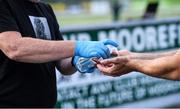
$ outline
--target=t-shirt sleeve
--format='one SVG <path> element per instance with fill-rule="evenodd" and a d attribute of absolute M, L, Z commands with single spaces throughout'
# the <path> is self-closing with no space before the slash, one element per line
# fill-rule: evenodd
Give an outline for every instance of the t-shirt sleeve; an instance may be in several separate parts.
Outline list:
<path fill-rule="evenodd" d="M 7 4 L 5 0 L 0 0 L 0 34 L 1 32 L 12 31 L 19 31 L 18 27 L 14 18 L 12 15 L 12 13 L 11 13 Z"/>
<path fill-rule="evenodd" d="M 56 40 L 63 40 L 62 34 L 61 34 L 59 25 L 53 10 L 51 6 L 49 5 L 48 5 L 50 12 L 53 16 L 54 20 L 55 31 L 57 35 L 56 38 Z"/>

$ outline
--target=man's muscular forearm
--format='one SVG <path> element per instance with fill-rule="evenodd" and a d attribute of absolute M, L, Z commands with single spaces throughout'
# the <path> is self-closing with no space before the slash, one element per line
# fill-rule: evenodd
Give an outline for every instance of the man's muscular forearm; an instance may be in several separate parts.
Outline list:
<path fill-rule="evenodd" d="M 30 38 L 26 37 L 22 37 L 20 33 L 16 32 L 7 32 L 3 33 L 0 33 L 0 50 L 6 54 L 10 59 L 21 62 L 37 63 L 41 63 L 58 60 L 65 58 L 72 57 L 74 54 L 74 49 L 75 45 L 73 41 L 50 41 L 38 39 Z"/>

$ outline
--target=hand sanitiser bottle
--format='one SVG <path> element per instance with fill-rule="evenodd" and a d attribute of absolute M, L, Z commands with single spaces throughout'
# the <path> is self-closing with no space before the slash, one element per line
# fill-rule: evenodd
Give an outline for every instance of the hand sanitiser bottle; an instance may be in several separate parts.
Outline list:
<path fill-rule="evenodd" d="M 77 68 L 79 72 L 84 73 L 90 73 L 94 71 L 95 69 L 95 67 L 96 63 L 92 60 L 94 59 L 98 59 L 96 57 L 92 58 L 85 58 L 81 57 L 83 58 L 79 58 L 77 62 L 76 68 Z M 110 51 L 111 54 L 114 50 L 115 51 L 119 49 L 115 47 L 110 45 L 107 45 L 107 46 Z"/>

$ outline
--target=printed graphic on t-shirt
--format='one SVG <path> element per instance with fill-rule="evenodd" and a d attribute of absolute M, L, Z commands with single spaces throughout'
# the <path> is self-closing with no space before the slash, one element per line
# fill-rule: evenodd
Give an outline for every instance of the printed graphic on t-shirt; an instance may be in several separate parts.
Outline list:
<path fill-rule="evenodd" d="M 37 38 L 44 39 L 51 39 L 50 29 L 49 28 L 47 20 L 45 17 L 41 17 L 29 16 L 31 22 L 34 30 Z"/>

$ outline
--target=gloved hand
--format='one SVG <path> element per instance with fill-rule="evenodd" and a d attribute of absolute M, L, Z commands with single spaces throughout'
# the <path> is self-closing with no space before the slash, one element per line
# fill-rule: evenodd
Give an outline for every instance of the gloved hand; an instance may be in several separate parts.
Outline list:
<path fill-rule="evenodd" d="M 113 45 L 111 46 L 117 47 L 118 45 L 117 43 L 111 40 L 107 40 L 103 41 L 78 41 L 76 42 L 75 53 L 74 52 L 75 56 L 78 56 L 88 58 L 97 57 L 95 58 L 100 58 L 102 57 L 104 59 L 110 58 L 110 52 L 107 46 L 105 45 Z"/>
<path fill-rule="evenodd" d="M 90 73 L 95 72 L 93 71 L 97 68 L 95 68 L 95 64 L 92 60 L 91 58 L 85 58 L 77 56 L 74 56 L 73 61 L 72 59 L 73 63 L 73 64 L 80 73 Z"/>
<path fill-rule="evenodd" d="M 96 56 L 95 57 L 87 58 L 82 57 L 78 56 L 74 56 L 73 60 L 73 64 L 80 73 L 90 73 L 94 72 L 94 71 L 96 68 L 94 61 L 91 59 L 96 58 L 100 58 Z M 102 43 L 108 48 L 107 53 L 105 57 L 102 57 L 105 59 L 110 57 L 109 52 L 115 49 L 118 45 L 118 44 L 110 40 L 105 40 L 107 41 L 100 42 Z M 104 49 L 104 46 L 103 47 Z"/>

